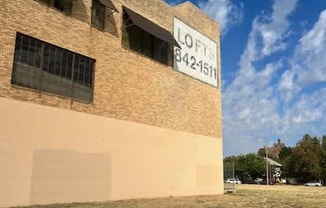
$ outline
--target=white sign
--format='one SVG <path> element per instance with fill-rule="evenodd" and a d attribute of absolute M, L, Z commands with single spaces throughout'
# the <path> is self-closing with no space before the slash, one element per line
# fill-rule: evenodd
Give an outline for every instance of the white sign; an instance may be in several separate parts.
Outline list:
<path fill-rule="evenodd" d="M 176 70 L 216 87 L 218 86 L 217 56 L 217 44 L 213 41 L 199 32 L 184 23 L 177 18 L 174 18 L 174 37 L 177 41 L 181 48 L 174 47 L 174 63 L 173 67 L 175 71 Z"/>

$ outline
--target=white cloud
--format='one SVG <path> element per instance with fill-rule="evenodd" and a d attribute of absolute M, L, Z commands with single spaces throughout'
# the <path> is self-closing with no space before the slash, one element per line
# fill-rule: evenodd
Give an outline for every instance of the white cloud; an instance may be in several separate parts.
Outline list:
<path fill-rule="evenodd" d="M 292 120 L 290 120 L 291 122 L 300 124 L 301 123 L 307 123 L 314 122 L 318 120 L 323 116 L 322 113 L 325 109 L 321 109 L 325 107 L 324 103 L 321 99 L 321 96 L 324 100 L 326 93 L 325 89 L 323 89 L 319 91 L 318 92 L 311 95 L 302 95 L 300 99 L 298 101 L 292 108 L 289 112 L 289 113 L 288 117 Z"/>
<path fill-rule="evenodd" d="M 198 4 L 199 8 L 201 9 L 208 15 L 220 23 L 222 32 L 222 34 L 225 34 L 231 26 L 242 21 L 243 19 L 243 8 L 236 5 L 230 0 L 210 0 L 206 1 L 199 1 Z"/>
<path fill-rule="evenodd" d="M 256 150 L 263 145 L 262 138 L 272 135 L 284 139 L 299 139 L 303 134 L 307 133 L 318 136 L 325 134 L 326 110 L 326 89 L 325 85 L 326 77 L 326 10 L 320 13 L 319 19 L 310 30 L 303 34 L 293 52 L 293 56 L 286 60 L 280 60 L 279 62 L 267 64 L 261 71 L 255 64 L 255 63 L 273 54 L 283 50 L 283 46 L 287 44 L 287 35 L 291 30 L 288 18 L 295 6 L 294 0 L 290 9 L 288 4 L 287 9 L 276 6 L 279 1 L 275 1 L 273 13 L 269 16 L 257 17 L 253 23 L 252 30 L 248 40 L 247 46 L 240 60 L 240 70 L 237 77 L 227 86 L 224 93 L 223 112 L 225 153 L 244 153 Z M 284 71 L 278 82 L 273 84 L 275 74 L 287 64 L 282 65 L 287 60 L 290 66 L 288 70 Z M 280 28 L 279 33 L 271 33 L 273 37 L 264 36 L 265 31 L 275 31 L 275 27 L 270 25 L 278 25 Z M 273 18 L 277 14 L 277 19 Z M 279 8 L 276 12 L 275 8 Z"/>
<path fill-rule="evenodd" d="M 287 131 L 286 124 L 287 120 L 284 120 L 278 112 L 279 104 L 276 92 L 278 88 L 272 82 L 275 75 L 283 65 L 283 59 L 276 62 L 267 64 L 261 68 L 257 68 L 256 63 L 271 55 L 286 49 L 286 40 L 291 32 L 290 28 L 289 15 L 293 12 L 296 7 L 298 0 L 275 0 L 272 13 L 268 14 L 263 14 L 255 18 L 252 24 L 252 31 L 250 32 L 246 48 L 241 56 L 239 64 L 239 72 L 236 77 L 225 89 L 223 93 L 223 124 L 225 151 L 226 156 L 229 152 L 236 153 L 244 153 L 256 150 L 264 144 L 258 142 L 264 137 L 277 134 L 281 131 Z M 239 147 L 239 141 L 243 143 Z"/>
<path fill-rule="evenodd" d="M 277 0 L 273 6 L 273 14 L 269 17 L 264 17 L 271 21 L 267 24 L 263 23 L 264 24 L 258 24 L 257 28 L 261 35 L 263 43 L 263 47 L 262 51 L 263 55 L 267 56 L 271 54 L 280 50 L 284 50 L 286 48 L 286 44 L 283 41 L 284 38 L 292 32 L 288 30 L 289 28 L 289 24 L 288 17 L 294 10 L 298 1 L 299 0 Z"/>
<path fill-rule="evenodd" d="M 326 81 L 326 14 L 326 9 L 320 15 L 318 20 L 310 31 L 309 31 L 300 39 L 299 44 L 295 51 L 294 55 L 290 61 L 291 67 L 289 70 L 285 71 L 279 84 L 279 90 L 281 93 L 284 100 L 288 101 L 302 89 L 306 87 L 317 83 Z"/>
<path fill-rule="evenodd" d="M 257 139 L 264 137 L 268 133 L 274 133 L 278 132 L 277 125 L 281 120 L 277 112 L 278 104 L 273 95 L 274 89 L 270 86 L 274 73 L 283 65 L 280 63 L 266 65 L 264 69 L 258 72 L 253 70 L 249 71 L 252 73 L 241 73 L 225 91 L 223 95 L 223 126 L 225 149 L 226 153 L 231 152 L 236 153 L 254 151 L 263 144 L 257 143 Z M 240 140 L 243 144 L 239 146 Z"/>
<path fill-rule="evenodd" d="M 295 49 L 292 56 L 289 61 L 290 63 L 290 69 L 284 72 L 279 82 L 278 89 L 281 94 L 282 98 L 286 103 L 287 107 L 282 118 L 284 126 L 281 133 L 285 136 L 290 137 L 298 133 L 300 134 L 307 133 L 320 136 L 326 132 L 325 126 L 326 118 L 324 115 L 326 114 L 326 90 L 325 85 L 313 86 L 326 81 L 326 9 L 320 15 L 318 20 L 314 25 L 311 30 L 306 32 L 299 41 L 299 43 Z"/>
<path fill-rule="evenodd" d="M 282 50 L 286 49 L 286 44 L 284 41 L 290 33 L 289 27 L 290 25 L 288 18 L 289 16 L 294 10 L 298 1 L 299 0 L 275 0 L 272 14 L 266 15 L 262 15 L 255 18 L 252 25 L 252 30 L 250 34 L 246 49 L 241 58 L 240 65 L 241 69 L 239 70 L 244 70 L 250 67 L 251 63 L 255 61 L 260 60 L 267 56 L 271 55 Z"/>
<path fill-rule="evenodd" d="M 298 62 L 301 64 L 301 68 L 297 68 L 298 74 L 298 80 L 299 84 L 307 85 L 312 83 L 326 81 L 326 46 L 325 48 L 326 42 L 326 9 L 320 15 L 318 22 L 314 25 L 313 29 L 306 34 L 300 41 L 300 44 L 298 49 L 296 55 L 294 62 Z"/>
<path fill-rule="evenodd" d="M 243 21 L 243 4 L 240 4 L 240 6 L 238 6 L 231 1 L 233 0 L 198 0 L 197 3 L 198 7 L 205 13 L 213 19 L 217 21 L 221 26 L 221 31 L 222 35 L 226 34 L 230 27 L 234 25 Z M 184 0 L 164 0 L 167 2 L 171 5 L 174 6 L 179 4 L 186 1 Z"/>
<path fill-rule="evenodd" d="M 321 136 L 321 134 L 325 134 L 325 127 L 324 123 L 326 122 L 326 117 L 324 116 L 326 112 L 326 103 L 324 102 L 326 98 L 326 89 L 323 88 L 318 90 L 311 94 L 303 94 L 298 98 L 297 102 L 292 105 L 285 113 L 284 117 L 282 118 L 285 124 L 287 124 L 281 133 L 285 136 L 290 137 L 298 134 L 299 133 L 301 137 L 305 132 L 315 136 Z"/>
<path fill-rule="evenodd" d="M 282 76 L 278 87 L 278 90 L 282 92 L 281 94 L 283 99 L 288 102 L 294 95 L 300 91 L 300 87 L 293 81 L 295 76 L 295 74 L 291 71 L 285 71 Z"/>

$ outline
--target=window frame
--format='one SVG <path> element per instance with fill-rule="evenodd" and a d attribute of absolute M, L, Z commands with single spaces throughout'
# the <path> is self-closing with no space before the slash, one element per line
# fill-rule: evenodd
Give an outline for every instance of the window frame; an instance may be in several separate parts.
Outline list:
<path fill-rule="evenodd" d="M 86 56 L 63 48 L 27 35 L 17 32 L 14 51 L 14 56 L 11 83 L 13 85 L 27 88 L 41 92 L 49 93 L 58 96 L 89 103 L 93 102 L 94 92 L 95 68 L 96 60 Z M 38 46 L 36 52 L 30 51 L 31 46 L 31 42 Z M 29 44 L 23 49 L 24 40 Z M 39 65 L 36 61 L 35 57 L 39 58 Z M 26 59 L 22 59 L 22 58 L 26 52 Z M 84 64 L 81 63 L 81 59 L 84 60 Z M 74 75 L 79 77 L 75 78 L 74 79 Z M 34 61 L 29 61 L 30 58 Z"/>
<path fill-rule="evenodd" d="M 173 56 L 171 53 L 173 46 L 167 42 L 155 36 L 149 32 L 141 28 L 132 22 L 132 20 L 127 13 L 123 7 L 122 18 L 122 45 L 126 48 L 132 51 L 140 54 L 156 62 L 172 67 L 173 60 Z M 155 42 L 165 43 L 165 50 L 164 57 L 162 58 L 156 58 L 155 52 L 157 51 L 155 48 Z M 145 47 L 144 40 L 144 36 L 146 36 L 150 38 L 150 48 L 143 48 Z M 140 37 L 135 37 L 136 32 L 139 36 Z M 134 30 L 134 32 L 130 32 L 130 30 Z M 150 50 L 150 54 L 149 56 L 149 51 L 147 50 Z M 170 58 L 169 60 L 169 56 L 171 56 Z M 134 45 L 132 44 L 137 43 Z"/>
<path fill-rule="evenodd" d="M 58 11 L 67 15 L 71 15 L 72 13 L 73 5 L 73 1 L 75 0 L 35 0 L 38 1 L 47 5 L 47 6 L 52 8 L 56 10 L 57 11 Z M 55 3 L 58 1 L 64 1 L 62 2 L 61 3 L 69 1 L 69 8 L 67 12 L 65 9 L 61 9 L 56 6 L 55 7 Z"/>
<path fill-rule="evenodd" d="M 106 11 L 106 5 L 102 4 L 99 0 L 92 0 L 91 15 L 91 26 L 103 31 L 105 29 Z M 103 10 L 102 13 L 102 18 L 97 20 L 101 23 L 103 24 L 101 25 L 96 24 L 95 17 L 94 19 L 95 12 L 94 10 L 95 8 L 96 7 Z"/>

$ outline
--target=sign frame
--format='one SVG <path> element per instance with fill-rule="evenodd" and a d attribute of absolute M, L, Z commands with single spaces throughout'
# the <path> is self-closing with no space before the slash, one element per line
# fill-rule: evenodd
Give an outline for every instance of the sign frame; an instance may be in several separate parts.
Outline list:
<path fill-rule="evenodd" d="M 219 58 L 219 44 L 215 41 L 200 32 L 180 19 L 174 15 L 173 22 L 173 35 L 176 40 L 182 49 L 173 46 L 173 70 L 180 72 L 192 78 L 214 87 L 219 88 L 220 81 Z"/>

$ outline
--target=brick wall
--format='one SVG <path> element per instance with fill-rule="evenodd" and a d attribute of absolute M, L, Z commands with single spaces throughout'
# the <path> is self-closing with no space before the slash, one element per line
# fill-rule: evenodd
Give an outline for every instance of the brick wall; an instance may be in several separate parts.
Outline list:
<path fill-rule="evenodd" d="M 137 1 L 119 0 L 111 0 L 121 12 L 106 16 L 106 26 L 103 32 L 90 26 L 91 0 L 73 0 L 73 14 L 68 16 L 34 0 L 0 0 L 0 97 L 13 99 L 102 116 L 130 121 L 218 138 L 222 138 L 221 121 L 221 90 L 208 85 L 172 70 L 172 68 L 161 64 L 146 57 L 124 48 L 121 43 L 122 11 L 122 4 L 154 22 L 167 30 L 172 31 L 173 17 L 175 15 L 202 33 L 219 43 L 218 25 L 189 3 L 185 3 L 174 8 L 169 6 L 163 0 L 141 0 Z M 13 62 L 15 36 L 17 31 L 89 57 L 96 59 L 94 87 L 94 99 L 92 103 L 85 103 L 45 93 L 41 93 L 28 89 L 10 84 Z"/>

